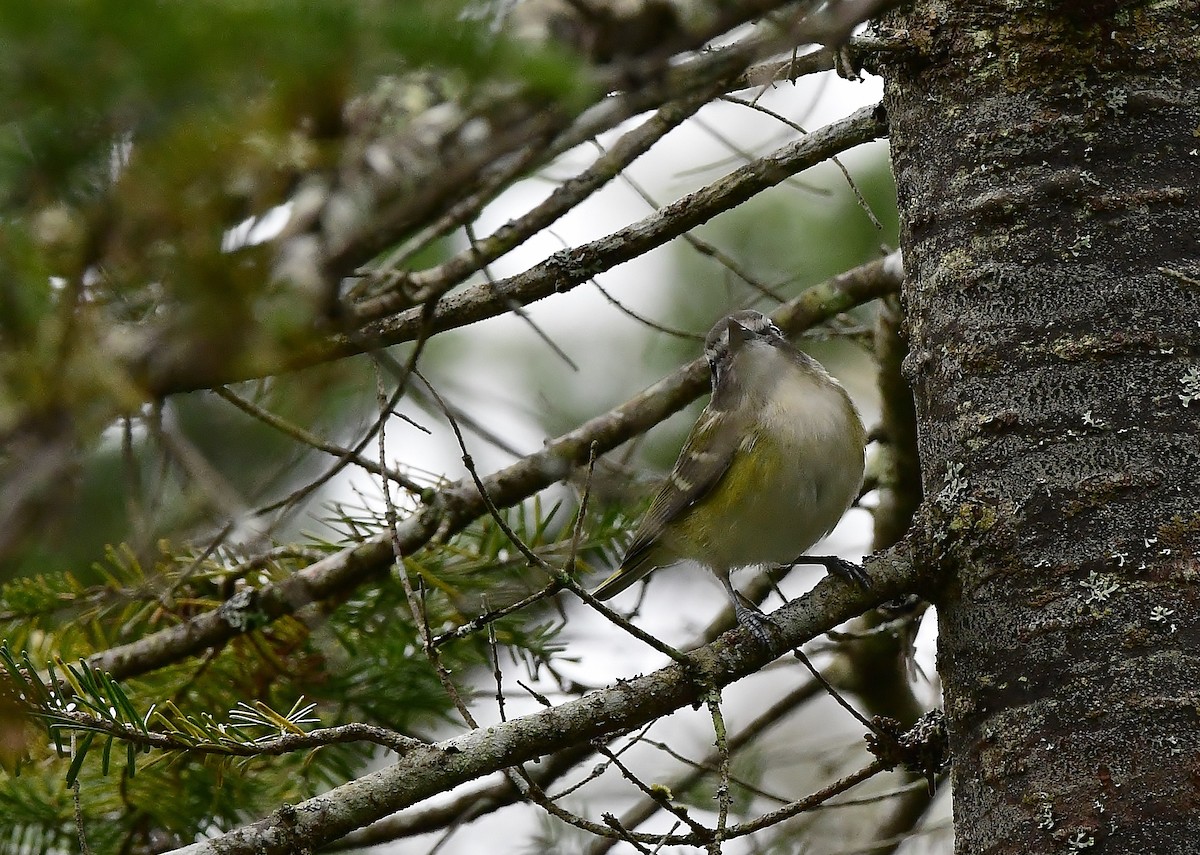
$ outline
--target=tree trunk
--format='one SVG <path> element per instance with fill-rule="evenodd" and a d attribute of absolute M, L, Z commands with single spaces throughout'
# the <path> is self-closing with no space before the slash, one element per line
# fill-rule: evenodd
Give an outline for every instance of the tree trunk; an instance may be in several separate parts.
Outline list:
<path fill-rule="evenodd" d="M 937 595 L 940 667 L 952 740 L 957 853 L 1195 853 L 1200 802 L 1200 633 L 1198 629 L 1200 522 L 1200 67 L 1200 3 L 921 2 L 886 22 L 915 47 L 886 68 L 888 109 L 903 228 L 910 352 L 906 365 L 917 403 L 931 560 L 948 572 Z"/>

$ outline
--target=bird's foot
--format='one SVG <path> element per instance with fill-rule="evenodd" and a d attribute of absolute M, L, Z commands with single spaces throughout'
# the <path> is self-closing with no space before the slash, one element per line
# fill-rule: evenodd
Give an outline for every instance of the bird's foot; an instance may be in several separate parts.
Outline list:
<path fill-rule="evenodd" d="M 838 576 L 865 589 L 869 589 L 871 585 L 870 579 L 863 566 L 846 560 L 837 556 L 813 556 L 801 555 L 792 564 L 804 563 L 821 565 L 830 573 Z"/>
<path fill-rule="evenodd" d="M 778 632 L 778 627 L 771 618 L 756 607 L 751 606 L 740 597 L 735 602 L 735 615 L 739 626 L 743 627 L 761 643 L 765 645 L 770 644 L 774 632 Z"/>
<path fill-rule="evenodd" d="M 834 68 L 839 77 L 847 80 L 856 82 L 862 80 L 861 71 L 862 65 L 858 57 L 854 55 L 849 45 L 844 44 L 834 49 Z"/>

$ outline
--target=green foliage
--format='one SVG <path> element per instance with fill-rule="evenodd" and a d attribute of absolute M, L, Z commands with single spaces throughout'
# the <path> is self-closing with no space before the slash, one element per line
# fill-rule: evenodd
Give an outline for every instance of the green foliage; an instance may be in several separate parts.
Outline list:
<path fill-rule="evenodd" d="M 29 458 L 72 459 L 122 412 L 136 412 L 144 405 L 146 380 L 129 363 L 146 349 L 188 352 L 200 371 L 209 362 L 252 374 L 249 366 L 277 365 L 304 348 L 327 307 L 315 293 L 297 292 L 272 274 L 274 258 L 266 247 L 244 246 L 231 253 L 224 244 L 229 231 L 289 200 L 302 176 L 336 169 L 362 131 L 349 104 L 367 104 L 381 75 L 403 91 L 431 89 L 433 101 L 454 98 L 463 117 L 487 114 L 499 93 L 524 92 L 548 105 L 579 106 L 591 89 L 579 62 L 557 51 L 512 43 L 463 13 L 464 0 L 434 0 L 417 4 L 346 3 L 341 0 L 203 0 L 199 2 L 48 0 L 44 3 L 0 3 L 0 99 L 7 107 L 0 134 L 0 437 L 29 436 Z M 26 500 L 42 529 L 70 518 L 75 552 L 62 561 L 56 551 L 36 544 L 14 564 L 57 568 L 95 554 L 98 544 L 125 538 L 121 504 L 108 502 L 98 514 L 80 512 L 99 482 L 110 488 L 120 450 L 103 441 L 79 478 L 55 477 L 53 496 Z M 196 520 L 197 509 L 179 502 L 179 529 Z M 389 112 L 401 132 L 415 113 Z M 423 86 L 436 73 L 440 86 Z"/>
<path fill-rule="evenodd" d="M 8 786 L 0 781 L 0 813 L 6 820 L 0 831 L 0 852 L 18 854 L 69 851 L 75 837 L 71 794 L 61 777 L 43 776 L 27 772 L 20 780 L 20 786 Z"/>
<path fill-rule="evenodd" d="M 103 180 L 115 134 L 174 139 L 178 145 L 197 132 L 209 143 L 217 139 L 204 133 L 217 117 L 234 115 L 269 94 L 276 128 L 295 127 L 297 120 L 337 121 L 337 111 L 349 85 L 360 84 L 379 72 L 426 66 L 460 70 L 469 80 L 506 76 L 558 99 L 579 89 L 576 67 L 562 56 L 523 47 L 519 51 L 460 14 L 463 3 L 440 0 L 418 4 L 343 3 L 336 0 L 233 2 L 161 3 L 148 0 L 114 4 L 98 0 L 49 0 L 41 3 L 9 3 L 0 8 L 0 96 L 9 107 L 9 119 L 0 141 L 0 206 L 48 195 L 76 197 Z"/>
<path fill-rule="evenodd" d="M 282 734 L 354 722 L 380 726 L 400 734 L 417 734 L 452 715 L 451 703 L 426 655 L 401 582 L 395 578 L 359 588 L 352 596 L 305 620 L 285 618 L 241 635 L 203 657 L 118 683 L 80 658 L 218 606 L 234 590 L 280 581 L 308 560 L 287 549 L 250 563 L 228 550 L 173 554 L 164 542 L 153 560 L 143 560 L 127 548 L 114 548 L 95 570 L 103 582 L 86 586 L 69 572 L 19 579 L 0 587 L 0 629 L 11 641 L 0 650 L 0 724 L 25 735 L 16 756 L 0 756 L 6 769 L 21 774 L 0 779 L 0 808 L 13 818 L 12 845 L 24 838 L 42 845 L 65 845 L 74 833 L 72 782 L 80 782 L 86 827 L 102 829 L 89 841 L 97 852 L 116 851 L 125 835 L 163 834 L 180 842 L 205 829 L 227 828 L 360 775 L 381 749 L 369 742 L 331 744 L 268 757 L 241 753 Z M 549 582 L 527 566 L 493 519 L 485 516 L 436 551 L 410 556 L 405 565 L 435 635 L 451 631 L 486 612 L 518 601 Z M 546 619 L 544 606 L 536 605 L 496 619 L 491 629 L 445 638 L 437 654 L 469 699 L 474 675 L 490 671 L 495 648 L 532 673 L 564 654 L 556 636 L 561 622 Z M 570 555 L 573 521 L 561 501 L 548 508 L 537 500 L 504 511 L 505 522 L 546 560 L 563 565 Z M 580 568 L 610 547 L 623 522 L 615 513 L 590 513 L 579 548 Z M 356 539 L 380 534 L 386 522 L 376 511 L 339 507 L 332 522 Z"/>

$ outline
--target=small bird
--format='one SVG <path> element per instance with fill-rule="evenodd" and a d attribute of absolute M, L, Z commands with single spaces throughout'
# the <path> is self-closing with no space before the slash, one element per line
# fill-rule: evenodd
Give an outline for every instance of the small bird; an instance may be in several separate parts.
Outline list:
<path fill-rule="evenodd" d="M 598 600 L 610 599 L 657 568 L 689 559 L 709 568 L 722 584 L 740 622 L 764 639 L 763 616 L 749 608 L 731 584 L 730 571 L 754 565 L 796 563 L 806 550 L 831 531 L 855 499 L 863 479 L 865 434 L 861 420 L 845 389 L 818 362 L 792 345 L 765 315 L 747 309 L 729 315 L 717 323 L 706 337 L 705 354 L 711 370 L 712 397 L 693 427 L 670 474 L 648 509 L 618 569 L 592 593 Z M 866 585 L 862 568 L 834 557 L 807 557 L 811 561 Z"/>

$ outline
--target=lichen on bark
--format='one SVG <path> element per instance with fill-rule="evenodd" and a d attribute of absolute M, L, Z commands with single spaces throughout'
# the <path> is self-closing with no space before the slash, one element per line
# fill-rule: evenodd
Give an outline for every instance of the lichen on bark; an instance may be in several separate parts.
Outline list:
<path fill-rule="evenodd" d="M 1196 570 L 1200 533 L 1188 523 L 1199 506 L 1197 413 L 1180 401 L 1181 379 L 1200 359 L 1200 243 L 1194 217 L 1200 205 L 1200 7 L 1194 2 L 1127 4 L 917 2 L 885 23 L 914 47 L 884 68 L 907 276 L 904 298 L 912 351 L 905 363 L 916 395 L 924 485 L 952 575 L 938 597 L 940 666 L 953 747 L 956 848 L 963 853 L 1193 851 L 1195 787 L 1191 761 L 1200 745 Z"/>

